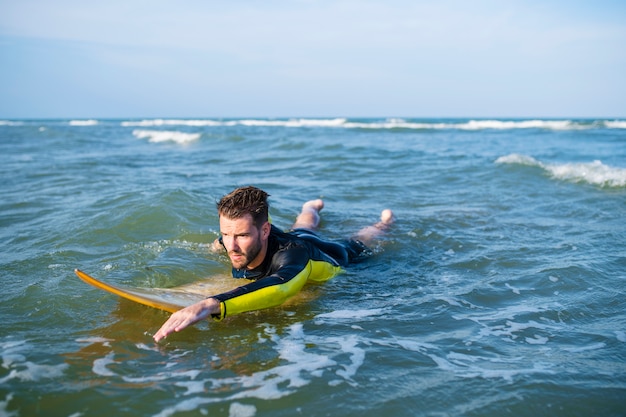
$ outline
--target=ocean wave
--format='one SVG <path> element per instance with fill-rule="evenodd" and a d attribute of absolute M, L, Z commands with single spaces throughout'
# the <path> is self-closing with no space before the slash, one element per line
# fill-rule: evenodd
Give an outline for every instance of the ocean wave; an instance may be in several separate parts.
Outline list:
<path fill-rule="evenodd" d="M 539 167 L 544 170 L 556 179 L 575 182 L 582 182 L 603 187 L 626 187 L 626 169 L 617 167 L 613 167 L 603 164 L 599 159 L 592 162 L 586 163 L 545 164 L 529 156 L 517 154 L 510 154 L 499 158 L 494 162 L 498 164 L 514 164 Z"/>
<path fill-rule="evenodd" d="M 444 122 L 440 123 L 414 122 L 408 122 L 402 119 L 391 119 L 382 123 L 347 123 L 345 127 L 362 128 L 387 129 L 413 129 L 436 130 L 499 130 L 526 129 L 541 129 L 562 130 L 583 128 L 583 125 L 567 120 L 557 121 L 535 120 L 513 121 L 491 120 L 472 120 L 461 122 Z"/>
<path fill-rule="evenodd" d="M 21 122 L 18 122 L 7 120 L 0 120 L 0 126 L 21 126 L 25 123 Z"/>
<path fill-rule="evenodd" d="M 469 130 L 493 129 L 498 130 L 523 129 L 538 129 L 565 130 L 583 128 L 583 125 L 569 120 L 534 120 L 512 121 L 488 120 L 472 120 L 467 123 L 458 125 L 460 129 Z"/>
<path fill-rule="evenodd" d="M 173 126 L 189 126 L 193 127 L 214 126 L 228 126 L 224 122 L 211 120 L 196 120 L 174 119 L 154 119 L 152 120 L 130 121 L 121 122 L 121 126 L 126 127 L 150 127 Z"/>
<path fill-rule="evenodd" d="M 301 119 L 277 120 L 261 120 L 251 119 L 238 121 L 238 124 L 246 126 L 258 126 L 281 127 L 340 127 L 345 126 L 346 119 L 342 118 L 337 118 L 333 119 Z"/>
<path fill-rule="evenodd" d="M 125 127 L 151 127 L 174 126 L 207 127 L 228 127 L 237 126 L 260 127 L 311 128 L 378 129 L 438 130 L 464 130 L 469 131 L 492 130 L 535 129 L 556 130 L 579 130 L 603 128 L 626 128 L 626 121 L 614 120 L 543 120 L 539 119 L 527 120 L 474 120 L 458 121 L 448 120 L 440 121 L 414 120 L 398 118 L 390 118 L 382 120 L 349 120 L 345 118 L 318 119 L 312 118 L 295 118 L 293 119 L 243 119 L 223 120 L 201 119 L 149 119 L 134 121 L 124 121 L 120 124 Z"/>
<path fill-rule="evenodd" d="M 191 142 L 196 141 L 202 135 L 198 133 L 187 133 L 175 131 L 163 131 L 141 130 L 134 130 L 133 133 L 134 136 L 140 139 L 148 138 L 148 141 L 152 143 L 168 142 L 168 141 L 177 143 L 178 144 L 187 144 Z"/>
<path fill-rule="evenodd" d="M 466 121 L 420 122 L 407 121 L 403 119 L 387 119 L 386 121 L 380 122 L 347 122 L 342 125 L 347 128 L 376 129 L 406 129 L 429 130 L 464 130 L 468 131 L 495 130 L 533 129 L 556 130 L 581 130 L 603 128 L 626 128 L 626 121 L 593 121 L 571 120 L 542 120 L 538 119 L 532 120 L 471 120 Z"/>
<path fill-rule="evenodd" d="M 604 125 L 608 128 L 615 129 L 626 129 L 626 121 L 616 120 L 612 121 L 604 121 Z"/>
<path fill-rule="evenodd" d="M 334 119 L 295 119 L 281 120 L 259 119 L 223 120 L 206 120 L 168 119 L 161 119 L 134 121 L 125 121 L 120 124 L 125 127 L 149 127 L 172 126 L 209 127 L 228 127 L 240 125 L 240 126 L 277 127 L 338 127 L 346 123 L 346 119 L 342 118 L 336 118 Z"/>
<path fill-rule="evenodd" d="M 99 124 L 100 123 L 96 120 L 91 119 L 89 120 L 71 120 L 69 123 L 70 126 L 94 126 Z"/>

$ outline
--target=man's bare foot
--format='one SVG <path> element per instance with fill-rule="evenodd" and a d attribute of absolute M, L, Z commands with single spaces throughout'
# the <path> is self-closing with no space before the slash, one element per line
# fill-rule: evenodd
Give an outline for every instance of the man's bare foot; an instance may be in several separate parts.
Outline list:
<path fill-rule="evenodd" d="M 317 200 L 311 200 L 304 203 L 302 207 L 302 211 L 309 210 L 313 210 L 319 213 L 323 208 L 324 204 L 323 200 L 319 199 L 315 199 Z"/>
<path fill-rule="evenodd" d="M 381 212 L 380 221 L 373 225 L 366 227 L 362 229 L 357 233 L 356 238 L 362 241 L 366 245 L 370 245 L 376 240 L 383 236 L 384 234 L 391 226 L 395 221 L 395 217 L 391 209 L 386 209 Z"/>
<path fill-rule="evenodd" d="M 318 226 L 320 221 L 320 217 L 319 212 L 324 208 L 324 202 L 320 198 L 315 200 L 310 200 L 303 204 L 301 212 L 298 216 L 292 228 L 295 229 L 301 228 L 311 230 L 315 230 Z"/>
<path fill-rule="evenodd" d="M 395 217 L 391 209 L 386 209 L 381 212 L 381 221 L 375 225 L 377 226 L 375 227 L 384 228 L 389 228 L 395 221 Z"/>

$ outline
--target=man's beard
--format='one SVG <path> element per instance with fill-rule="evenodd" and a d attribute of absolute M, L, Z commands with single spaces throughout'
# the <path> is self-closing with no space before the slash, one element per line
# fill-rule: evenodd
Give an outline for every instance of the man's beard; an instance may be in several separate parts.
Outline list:
<path fill-rule="evenodd" d="M 249 248 L 246 252 L 233 251 L 229 252 L 229 256 L 233 254 L 245 256 L 243 260 L 235 261 L 231 258 L 231 262 L 233 267 L 237 269 L 242 269 L 247 268 L 250 263 L 258 256 L 260 252 L 262 247 L 260 235 L 254 245 Z"/>

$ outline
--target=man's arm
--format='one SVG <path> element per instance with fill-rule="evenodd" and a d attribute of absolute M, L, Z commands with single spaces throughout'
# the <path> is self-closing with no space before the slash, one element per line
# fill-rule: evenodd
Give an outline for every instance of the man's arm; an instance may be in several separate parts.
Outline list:
<path fill-rule="evenodd" d="M 299 291 L 306 281 L 311 269 L 305 267 L 295 276 L 288 280 L 275 276 L 270 276 L 240 287 L 228 292 L 206 299 L 175 312 L 170 317 L 155 334 L 153 338 L 158 342 L 172 333 L 180 331 L 193 324 L 212 316 L 219 320 L 224 318 L 227 311 L 231 315 L 238 314 L 242 312 L 267 308 L 279 305 Z"/>
<path fill-rule="evenodd" d="M 322 259 L 318 260 L 310 259 L 308 251 L 303 247 L 293 247 L 287 250 L 282 251 L 272 259 L 276 269 L 273 274 L 224 293 L 212 297 L 173 313 L 169 319 L 154 336 L 155 341 L 159 341 L 171 334 L 211 316 L 218 320 L 223 319 L 227 315 L 231 315 L 278 306 L 299 292 L 312 274 L 317 275 L 314 271 L 321 272 L 327 279 L 337 274 L 341 268 Z"/>
<path fill-rule="evenodd" d="M 155 334 L 153 337 L 157 342 L 174 332 L 178 332 L 189 326 L 209 317 L 211 315 L 220 315 L 220 302 L 213 298 L 209 298 L 184 308 L 172 314 L 169 318 Z"/>
<path fill-rule="evenodd" d="M 277 271 L 272 275 L 242 286 L 228 292 L 211 297 L 173 313 L 153 337 L 157 342 L 170 335 L 211 316 L 219 320 L 223 319 L 227 314 L 232 315 L 247 311 L 256 310 L 280 305 L 287 299 L 297 293 L 307 280 L 310 270 L 307 253 L 304 248 L 293 248 L 281 253 L 272 260 L 280 265 Z"/>

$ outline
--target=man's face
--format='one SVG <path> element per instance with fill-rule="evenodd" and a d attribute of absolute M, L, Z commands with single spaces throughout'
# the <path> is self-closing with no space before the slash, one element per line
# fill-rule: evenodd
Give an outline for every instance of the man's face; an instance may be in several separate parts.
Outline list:
<path fill-rule="evenodd" d="M 261 264 L 265 256 L 267 247 L 267 239 L 269 235 L 269 223 L 265 223 L 260 229 L 256 228 L 253 222 L 252 216 L 248 214 L 240 218 L 234 220 L 220 215 L 220 231 L 222 236 L 222 240 L 234 268 L 241 269 L 246 268 L 251 269 L 256 267 Z"/>

